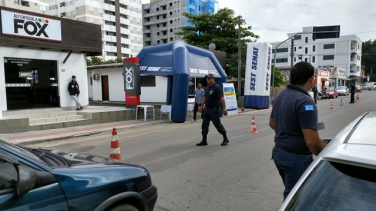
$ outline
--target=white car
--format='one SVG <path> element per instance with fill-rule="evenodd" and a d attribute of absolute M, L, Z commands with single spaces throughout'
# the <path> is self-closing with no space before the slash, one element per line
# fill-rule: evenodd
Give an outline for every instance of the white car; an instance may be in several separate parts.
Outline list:
<path fill-rule="evenodd" d="M 369 112 L 357 118 L 334 137 L 321 153 L 319 154 L 298 181 L 284 202 L 280 209 L 281 211 L 290 210 L 297 210 L 295 211 L 307 210 L 376 210 L 376 140 L 374 132 L 376 128 L 376 112 Z"/>

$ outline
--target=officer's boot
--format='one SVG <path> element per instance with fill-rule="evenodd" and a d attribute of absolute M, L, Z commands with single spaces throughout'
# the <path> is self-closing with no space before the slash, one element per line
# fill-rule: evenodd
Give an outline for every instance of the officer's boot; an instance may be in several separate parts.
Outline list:
<path fill-rule="evenodd" d="M 226 133 L 221 135 L 223 135 L 223 143 L 222 141 L 221 146 L 224 146 L 228 144 L 229 142 L 228 138 L 227 137 Z"/>
<path fill-rule="evenodd" d="M 206 146 L 207 144 L 207 135 L 202 135 L 202 141 L 196 144 L 196 146 Z"/>

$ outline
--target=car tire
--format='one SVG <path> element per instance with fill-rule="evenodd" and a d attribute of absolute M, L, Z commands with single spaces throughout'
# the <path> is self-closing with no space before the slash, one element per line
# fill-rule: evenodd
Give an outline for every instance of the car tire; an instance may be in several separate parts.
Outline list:
<path fill-rule="evenodd" d="M 115 206 L 108 210 L 106 211 L 140 211 L 137 208 L 132 205 L 126 204 L 122 204 Z"/>

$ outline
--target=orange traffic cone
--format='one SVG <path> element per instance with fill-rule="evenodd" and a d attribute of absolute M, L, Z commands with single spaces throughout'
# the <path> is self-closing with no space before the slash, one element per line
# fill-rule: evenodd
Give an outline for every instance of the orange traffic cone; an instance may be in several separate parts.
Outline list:
<path fill-rule="evenodd" d="M 333 107 L 333 103 L 331 102 L 330 106 L 330 110 L 331 110 L 335 109 Z"/>
<path fill-rule="evenodd" d="M 253 117 L 252 116 L 251 129 L 249 132 L 250 133 L 258 133 L 255 121 L 255 118 Z"/>
<path fill-rule="evenodd" d="M 341 97 L 340 106 L 343 106 L 343 102 Z"/>
<path fill-rule="evenodd" d="M 120 145 L 118 139 L 116 128 L 113 128 L 112 134 L 111 147 L 110 154 L 110 158 L 119 160 L 121 161 Z"/>
<path fill-rule="evenodd" d="M 360 100 L 359 93 L 357 95 L 357 100 Z"/>

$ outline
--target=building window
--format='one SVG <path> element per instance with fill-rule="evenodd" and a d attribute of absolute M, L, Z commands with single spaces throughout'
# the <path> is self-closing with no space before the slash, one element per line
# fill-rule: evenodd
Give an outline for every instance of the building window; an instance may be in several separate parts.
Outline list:
<path fill-rule="evenodd" d="M 170 15 L 172 15 L 172 12 L 170 12 Z"/>
<path fill-rule="evenodd" d="M 170 3 L 170 8 L 172 5 L 172 3 Z"/>
<path fill-rule="evenodd" d="M 170 20 L 170 24 L 174 23 L 173 22 L 173 20 Z"/>
<path fill-rule="evenodd" d="M 315 63 L 315 56 L 312 56 L 312 63 Z"/>
<path fill-rule="evenodd" d="M 308 47 L 305 47 L 305 54 L 308 54 Z"/>
<path fill-rule="evenodd" d="M 296 47 L 294 47 L 294 52 L 296 52 Z"/>
<path fill-rule="evenodd" d="M 286 58 L 278 58 L 280 59 L 276 59 L 276 63 L 284 63 L 288 62 L 288 59 Z M 278 49 L 277 48 L 277 50 L 278 50 Z"/>
<path fill-rule="evenodd" d="M 302 46 L 299 46 L 299 49 L 302 49 Z"/>
<path fill-rule="evenodd" d="M 334 55 L 324 55 L 323 58 L 323 60 L 334 60 Z"/>
<path fill-rule="evenodd" d="M 281 53 L 288 52 L 288 48 L 278 48 L 276 51 L 276 53 Z"/>
<path fill-rule="evenodd" d="M 157 24 L 158 29 L 159 28 L 159 24 Z"/>
<path fill-rule="evenodd" d="M 157 32 L 157 36 L 161 35 L 159 34 L 161 33 Z"/>
<path fill-rule="evenodd" d="M 305 62 L 308 62 L 308 60 L 309 59 L 305 58 Z"/>
<path fill-rule="evenodd" d="M 159 11 L 159 8 L 156 8 L 156 11 Z"/>
<path fill-rule="evenodd" d="M 323 49 L 334 49 L 335 48 L 335 44 L 324 44 L 323 47 Z"/>
<path fill-rule="evenodd" d="M 148 76 L 141 76 L 140 81 L 141 79 L 141 83 L 140 83 L 142 87 L 155 87 L 156 85 L 156 81 L 155 76 L 151 75 L 146 75 Z"/>
<path fill-rule="evenodd" d="M 308 43 L 308 37 L 305 37 L 305 43 Z"/>
<path fill-rule="evenodd" d="M 301 35 L 295 35 L 294 38 L 296 40 L 300 40 L 301 39 Z"/>
<path fill-rule="evenodd" d="M 173 37 L 170 37 L 170 41 L 173 41 Z"/>
<path fill-rule="evenodd" d="M 313 45 L 312 52 L 315 52 L 315 45 Z"/>
<path fill-rule="evenodd" d="M 296 57 L 294 57 L 294 62 L 296 62 Z"/>
<path fill-rule="evenodd" d="M 170 32 L 173 32 L 173 29 L 170 29 Z"/>

